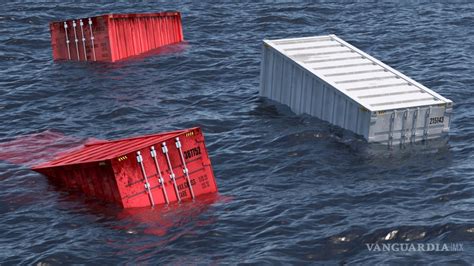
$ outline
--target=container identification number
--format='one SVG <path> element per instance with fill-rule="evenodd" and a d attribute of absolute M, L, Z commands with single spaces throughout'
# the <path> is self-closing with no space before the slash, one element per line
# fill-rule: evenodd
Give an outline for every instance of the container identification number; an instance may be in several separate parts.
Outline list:
<path fill-rule="evenodd" d="M 189 188 L 189 184 L 186 182 L 184 183 L 183 183 L 179 185 L 178 186 L 178 190 L 180 191 L 184 189 Z M 196 185 L 196 183 L 195 179 L 191 179 L 190 182 L 191 180 L 191 185 L 194 186 Z"/>
<path fill-rule="evenodd" d="M 200 147 L 195 147 L 197 148 L 193 148 L 189 150 L 184 151 L 184 155 L 185 159 L 189 159 L 193 157 L 201 154 L 201 152 Z"/>
<path fill-rule="evenodd" d="M 430 118 L 430 125 L 432 124 L 436 124 L 443 123 L 444 121 L 444 117 L 434 117 Z"/>

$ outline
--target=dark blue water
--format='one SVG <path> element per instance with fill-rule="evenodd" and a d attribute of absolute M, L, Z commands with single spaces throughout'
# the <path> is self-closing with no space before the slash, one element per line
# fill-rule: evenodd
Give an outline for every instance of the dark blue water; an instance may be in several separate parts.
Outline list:
<path fill-rule="evenodd" d="M 124 211 L 62 190 L 49 183 L 45 177 L 29 170 L 28 166 L 0 160 L 0 264 L 84 264 L 149 264 L 308 263 L 447 263 L 468 264 L 474 262 L 474 110 L 474 4 L 421 2 L 417 4 L 365 3 L 352 4 L 252 3 L 144 3 L 76 4 L 21 2 L 0 4 L 0 143 L 6 143 L 18 137 L 39 133 L 57 137 L 56 145 L 93 138 L 117 138 L 196 126 L 203 127 L 220 191 L 219 195 L 176 207 Z M 277 104 L 266 101 L 258 96 L 261 39 L 307 36 L 335 34 L 455 102 L 454 113 L 449 143 L 420 145 L 404 150 L 380 151 L 320 120 L 305 116 L 297 116 Z M 186 42 L 176 51 L 110 64 L 52 62 L 48 21 L 90 16 L 112 12 L 149 12 L 169 9 L 182 11 Z M 369 252 L 365 243 L 462 243 L 464 251 L 460 252 Z M 43 146 L 32 150 L 31 143 L 19 141 L 16 159 L 45 158 L 52 154 Z"/>

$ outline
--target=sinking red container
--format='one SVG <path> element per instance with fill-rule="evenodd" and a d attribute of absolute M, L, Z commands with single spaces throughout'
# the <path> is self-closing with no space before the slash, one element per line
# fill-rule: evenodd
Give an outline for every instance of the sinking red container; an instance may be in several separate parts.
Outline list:
<path fill-rule="evenodd" d="M 205 146 L 204 137 L 199 127 L 184 130 L 110 141 L 103 141 L 85 145 L 79 149 L 68 153 L 57 158 L 52 161 L 35 166 L 32 169 L 47 176 L 53 181 L 61 184 L 70 189 L 79 190 L 90 196 L 109 202 L 115 202 L 124 208 L 148 206 L 191 199 L 199 195 L 216 192 L 217 188 L 210 160 Z"/>
<path fill-rule="evenodd" d="M 95 61 L 114 62 L 118 60 L 133 56 L 167 45 L 181 42 L 183 39 L 181 16 L 179 12 L 163 12 L 159 13 L 133 14 L 112 14 L 86 18 L 50 23 L 51 41 L 54 60 Z"/>

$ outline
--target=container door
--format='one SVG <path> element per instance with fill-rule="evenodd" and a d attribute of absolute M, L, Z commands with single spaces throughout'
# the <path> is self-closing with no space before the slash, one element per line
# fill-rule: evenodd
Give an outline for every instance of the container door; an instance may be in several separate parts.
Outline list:
<path fill-rule="evenodd" d="M 385 144 L 389 146 L 398 145 L 404 145 L 408 143 L 413 143 L 441 137 L 447 134 L 449 130 L 449 122 L 451 114 L 451 108 L 446 108 L 446 104 L 428 106 L 373 112 L 371 118 L 369 142 L 375 142 Z"/>

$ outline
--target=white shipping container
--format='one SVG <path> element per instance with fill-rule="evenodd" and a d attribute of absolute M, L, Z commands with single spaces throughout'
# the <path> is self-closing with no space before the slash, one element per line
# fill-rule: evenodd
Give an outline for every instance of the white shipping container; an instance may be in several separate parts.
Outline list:
<path fill-rule="evenodd" d="M 261 74 L 260 95 L 287 105 L 297 114 L 306 113 L 363 136 L 369 142 L 376 142 L 390 145 L 407 143 L 436 138 L 446 135 L 449 131 L 453 102 L 449 100 L 358 49 L 334 35 L 263 41 L 263 57 L 261 65 Z"/>

